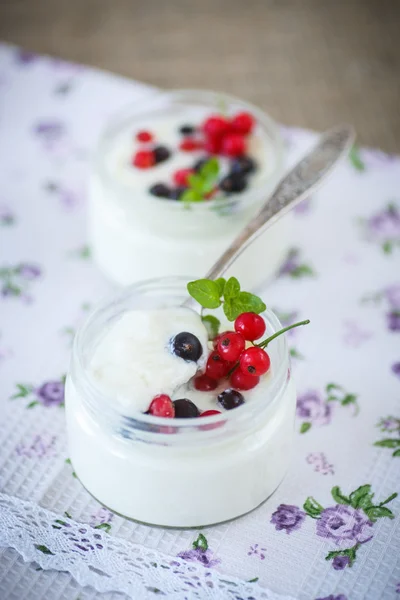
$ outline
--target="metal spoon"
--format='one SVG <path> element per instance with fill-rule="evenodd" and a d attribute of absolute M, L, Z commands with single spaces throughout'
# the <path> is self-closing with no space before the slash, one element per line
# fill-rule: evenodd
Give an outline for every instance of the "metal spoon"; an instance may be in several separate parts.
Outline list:
<path fill-rule="evenodd" d="M 347 155 L 355 138 L 355 132 L 353 127 L 349 125 L 343 125 L 332 128 L 323 134 L 314 149 L 298 162 L 295 166 L 279 183 L 272 196 L 268 198 L 260 210 L 236 238 L 204 277 L 208 279 L 215 279 L 223 275 L 226 271 L 248 246 L 252 243 L 269 227 L 305 198 L 317 189 L 326 177 L 330 174 L 337 163 Z M 194 301 L 190 297 L 183 306 L 190 306 Z"/>

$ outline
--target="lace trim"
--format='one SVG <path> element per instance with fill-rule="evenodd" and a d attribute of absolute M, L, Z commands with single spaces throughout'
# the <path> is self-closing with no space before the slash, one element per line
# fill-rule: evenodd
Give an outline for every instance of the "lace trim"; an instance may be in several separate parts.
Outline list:
<path fill-rule="evenodd" d="M 164 595 L 173 600 L 185 600 L 189 598 L 197 598 L 213 600 L 295 600 L 288 596 L 282 596 L 261 587 L 256 583 L 246 582 L 176 557 L 171 557 L 126 541 L 66 517 L 61 517 L 33 503 L 0 493 L 0 546 L 13 548 L 21 554 L 26 561 L 38 563 L 42 568 L 69 572 L 82 586 L 90 585 L 99 592 L 122 592 L 136 599 L 150 598 L 154 595 Z"/>

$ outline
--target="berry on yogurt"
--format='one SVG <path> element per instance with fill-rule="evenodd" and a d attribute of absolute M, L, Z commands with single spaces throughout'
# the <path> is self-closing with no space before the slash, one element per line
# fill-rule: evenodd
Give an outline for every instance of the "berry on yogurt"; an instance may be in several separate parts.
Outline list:
<path fill-rule="evenodd" d="M 193 334 L 189 332 L 181 332 L 176 335 L 171 341 L 171 345 L 172 351 L 175 355 L 187 361 L 197 362 L 203 353 L 203 349 L 201 344 L 198 338 Z"/>
<path fill-rule="evenodd" d="M 190 400 L 186 398 L 178 399 L 173 402 L 174 407 L 175 411 L 175 418 L 194 418 L 199 417 L 200 413 L 196 405 Z"/>

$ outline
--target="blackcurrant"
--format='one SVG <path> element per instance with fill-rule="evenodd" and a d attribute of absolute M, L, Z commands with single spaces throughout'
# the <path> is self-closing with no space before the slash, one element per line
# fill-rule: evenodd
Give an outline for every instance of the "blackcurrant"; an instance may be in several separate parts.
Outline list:
<path fill-rule="evenodd" d="M 244 404 L 244 398 L 242 394 L 238 391 L 231 388 L 229 388 L 221 392 L 218 396 L 218 402 L 225 410 L 230 410 Z"/>
<path fill-rule="evenodd" d="M 175 410 L 175 418 L 195 418 L 199 416 L 199 411 L 196 405 L 188 399 L 184 398 L 182 399 L 178 399 L 173 402 Z"/>
<path fill-rule="evenodd" d="M 203 353 L 203 349 L 201 344 L 198 338 L 193 334 L 189 332 L 181 332 L 174 337 L 171 341 L 172 352 L 184 360 L 189 361 L 197 362 Z"/>

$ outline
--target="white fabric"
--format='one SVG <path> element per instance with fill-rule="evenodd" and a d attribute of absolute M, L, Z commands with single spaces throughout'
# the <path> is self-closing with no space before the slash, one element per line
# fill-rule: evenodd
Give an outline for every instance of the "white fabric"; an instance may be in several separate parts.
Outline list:
<path fill-rule="evenodd" d="M 376 506 L 400 491 L 400 457 L 393 456 L 399 435 L 394 417 L 400 418 L 400 351 L 399 294 L 395 284 L 400 285 L 400 229 L 396 213 L 400 207 L 400 160 L 375 151 L 362 150 L 339 168 L 324 188 L 297 211 L 293 253 L 278 279 L 261 291 L 266 303 L 287 318 L 311 318 L 311 324 L 288 337 L 294 353 L 293 372 L 299 394 L 297 433 L 292 468 L 276 493 L 257 511 L 237 521 L 199 531 L 164 530 L 130 522 L 108 512 L 89 496 L 73 476 L 66 445 L 64 413 L 59 394 L 68 364 L 71 336 L 88 309 L 111 288 L 92 264 L 85 247 L 85 188 L 91 151 L 105 119 L 128 102 L 137 102 L 153 91 L 137 83 L 44 57 L 26 57 L 13 47 L 0 47 L 0 274 L 0 385 L 2 416 L 0 424 L 0 546 L 14 548 L 28 561 L 33 561 L 47 571 L 16 562 L 10 550 L 3 551 L 0 573 L 0 596 L 8 600 L 23 600 L 18 586 L 24 576 L 44 585 L 27 599 L 40 598 L 52 577 L 52 600 L 76 600 L 76 588 L 55 585 L 71 577 L 98 590 L 123 592 L 135 600 L 155 596 L 149 586 L 168 591 L 168 598 L 258 598 L 293 597 L 303 600 L 328 597 L 351 600 L 366 598 L 393 598 L 400 583 L 400 498 L 389 499 L 373 523 L 360 509 L 338 507 L 331 490 L 338 485 L 345 496 L 370 483 Z M 112 529 L 88 530 L 88 539 L 100 534 L 103 549 L 76 552 L 71 549 L 71 538 L 52 526 L 57 519 L 68 523 L 74 532 L 81 522 L 94 527 L 106 522 Z M 297 159 L 315 140 L 315 134 L 299 130 L 284 129 L 290 161 Z M 357 544 L 355 564 L 345 566 L 326 558 L 332 552 L 345 551 Z M 335 510 L 346 522 L 347 531 L 335 536 L 325 521 Z M 322 506 L 316 518 L 308 517 L 303 504 L 311 496 Z M 175 556 L 182 574 L 150 565 L 152 561 L 168 566 Z M 192 546 L 201 532 L 208 542 L 208 551 L 195 550 Z M 48 547 L 54 554 L 45 554 L 33 545 Z M 286 521 L 291 510 L 298 518 L 292 523 Z M 78 594 L 83 598 L 92 597 L 87 589 Z M 327 390 L 331 382 L 344 388 Z M 49 574 L 53 568 L 71 573 Z M 106 578 L 88 567 L 108 573 Z M 378 448 L 375 441 L 390 440 Z"/>

